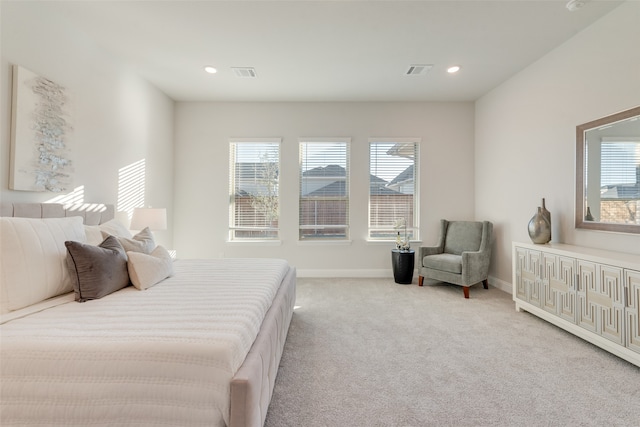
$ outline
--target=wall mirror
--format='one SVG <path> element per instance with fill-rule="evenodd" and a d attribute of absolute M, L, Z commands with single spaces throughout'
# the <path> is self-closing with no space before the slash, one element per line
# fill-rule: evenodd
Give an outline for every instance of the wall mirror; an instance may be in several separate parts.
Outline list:
<path fill-rule="evenodd" d="M 576 131 L 576 228 L 632 233 L 640 233 L 640 106 L 577 126 Z"/>

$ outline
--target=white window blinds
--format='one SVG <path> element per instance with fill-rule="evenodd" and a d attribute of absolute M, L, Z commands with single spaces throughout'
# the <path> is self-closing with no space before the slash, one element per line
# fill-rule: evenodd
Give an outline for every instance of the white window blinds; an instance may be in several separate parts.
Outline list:
<path fill-rule="evenodd" d="M 601 172 L 600 181 L 600 206 L 599 211 L 594 211 L 601 222 L 628 223 L 637 223 L 640 215 L 640 141 L 636 138 L 604 138 L 601 144 L 600 168 Z"/>
<path fill-rule="evenodd" d="M 395 240 L 398 232 L 402 235 L 406 232 L 406 238 L 415 240 L 419 238 L 418 209 L 419 203 L 418 199 L 419 139 L 399 139 L 395 140 L 370 140 L 369 149 L 369 239 Z M 400 222 L 406 223 L 406 228 L 398 229 L 394 226 Z"/>
<path fill-rule="evenodd" d="M 300 141 L 300 183 L 299 206 L 299 240 L 324 239 L 348 239 L 349 221 L 349 139 L 310 140 Z"/>
<path fill-rule="evenodd" d="M 640 145 L 640 141 L 622 141 L 618 140 L 614 141 L 603 140 L 601 147 L 601 186 L 629 185 L 628 184 L 634 185 L 640 181 Z"/>
<path fill-rule="evenodd" d="M 278 238 L 279 224 L 279 195 L 280 139 L 264 139 L 257 141 L 235 140 L 230 142 L 230 239 L 270 240 Z"/>

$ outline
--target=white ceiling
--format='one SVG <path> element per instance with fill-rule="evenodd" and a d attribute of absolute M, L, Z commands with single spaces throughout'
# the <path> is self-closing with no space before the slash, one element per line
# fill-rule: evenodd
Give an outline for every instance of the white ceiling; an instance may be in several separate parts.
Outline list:
<path fill-rule="evenodd" d="M 567 11 L 565 0 L 437 1 L 232 1 L 152 1 L 50 1 L 41 3 L 42 12 L 85 33 L 97 43 L 131 66 L 142 76 L 176 101 L 470 101 L 475 100 L 561 44 L 619 5 L 621 1 L 593 0 L 577 11 Z M 410 64 L 434 64 L 433 68 L 424 76 L 405 76 Z M 254 79 L 237 78 L 231 67 L 255 67 L 258 77 Z M 445 69 L 455 63 L 463 68 L 455 75 L 448 74 Z M 214 65 L 219 71 L 214 76 L 203 72 L 204 65 Z"/>

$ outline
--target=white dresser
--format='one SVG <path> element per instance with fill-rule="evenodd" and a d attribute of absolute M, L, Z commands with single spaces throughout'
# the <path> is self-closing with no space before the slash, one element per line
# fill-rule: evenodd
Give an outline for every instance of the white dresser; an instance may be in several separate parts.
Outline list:
<path fill-rule="evenodd" d="M 640 367 L 640 255 L 635 255 L 562 244 L 537 244 L 513 242 L 513 297 L 517 311 L 524 310 L 560 327 Z"/>

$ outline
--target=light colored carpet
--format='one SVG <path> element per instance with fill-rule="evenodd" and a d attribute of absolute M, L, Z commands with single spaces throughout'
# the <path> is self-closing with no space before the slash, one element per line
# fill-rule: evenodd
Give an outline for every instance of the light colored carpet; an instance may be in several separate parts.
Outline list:
<path fill-rule="evenodd" d="M 368 426 L 640 426 L 640 369 L 528 313 L 515 311 L 511 296 L 495 288 L 484 290 L 480 284 L 471 288 L 471 298 L 465 301 L 460 287 L 443 284 L 421 287 L 395 284 L 392 279 L 303 279 L 298 279 L 297 302 L 266 421 L 265 427 Z"/>

